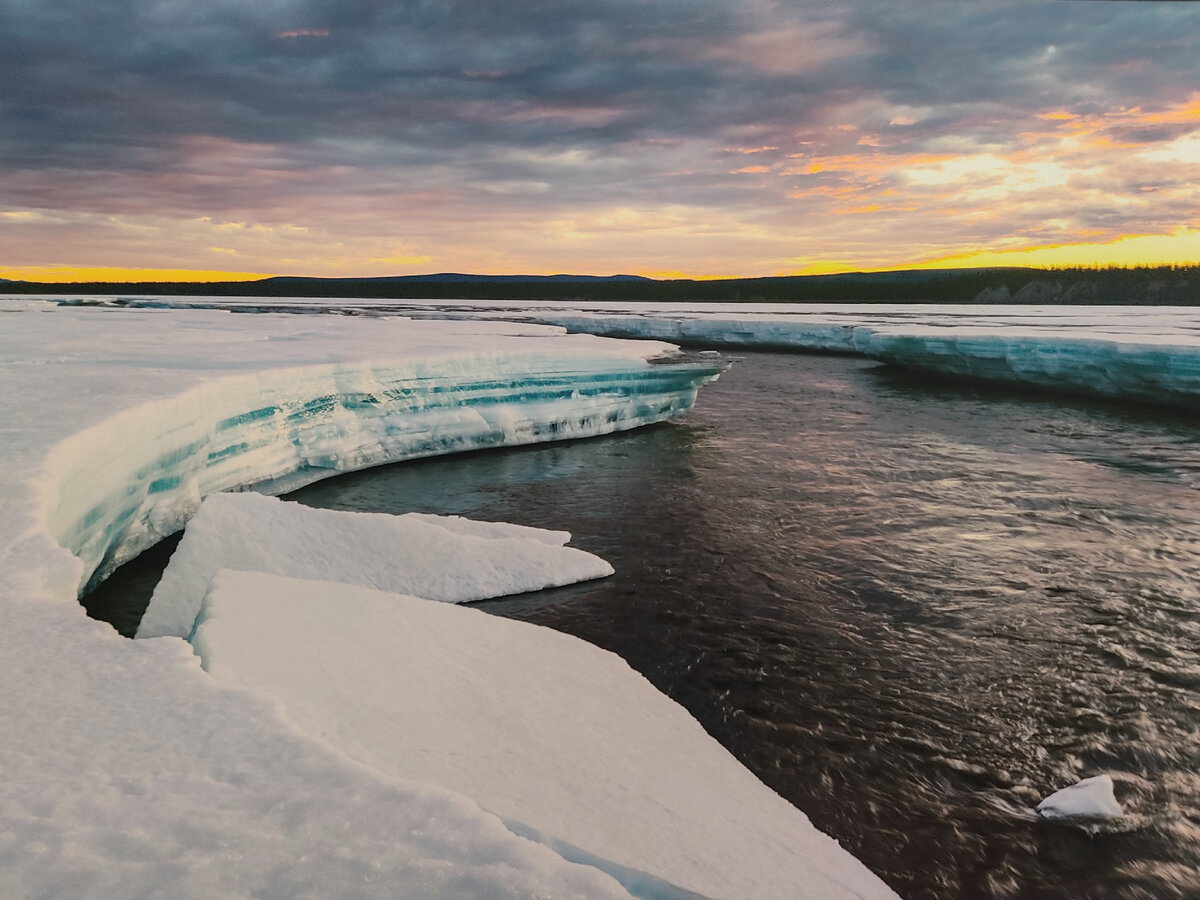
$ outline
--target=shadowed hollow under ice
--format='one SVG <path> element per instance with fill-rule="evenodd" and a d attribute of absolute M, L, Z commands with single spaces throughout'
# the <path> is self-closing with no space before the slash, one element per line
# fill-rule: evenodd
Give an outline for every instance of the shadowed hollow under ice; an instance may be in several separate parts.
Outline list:
<path fill-rule="evenodd" d="M 209 493 L 252 486 L 278 492 L 332 473 L 398 458 L 610 432 L 668 418 L 690 407 L 699 385 L 723 369 L 718 359 L 669 362 L 669 346 L 607 340 L 534 325 L 254 315 L 209 311 L 61 308 L 42 301 L 0 300 L 0 427 L 7 460 L 0 474 L 0 680 L 0 771 L 0 896 L 286 896 L 555 897 L 680 896 L 667 877 L 681 871 L 715 896 L 761 896 L 758 884 L 709 881 L 681 843 L 663 873 L 636 871 L 637 861 L 601 858 L 609 845 L 570 849 L 571 836 L 538 834 L 536 822 L 506 823 L 458 789 L 357 759 L 302 731 L 279 698 L 222 684 L 202 670 L 188 643 L 176 637 L 127 642 L 105 624 L 88 619 L 75 599 L 87 584 L 182 524 Z M 779 870 L 795 873 L 788 897 L 892 896 L 879 880 L 769 792 L 744 795 L 748 815 L 787 816 L 800 842 L 748 848 L 748 837 L 684 810 L 663 810 L 682 830 L 725 845 L 731 859 L 780 853 Z M 507 675 L 520 676 L 527 662 L 514 653 Z M 652 751 L 684 757 L 693 750 L 654 745 Z M 614 795 L 638 787 L 613 778 Z"/>

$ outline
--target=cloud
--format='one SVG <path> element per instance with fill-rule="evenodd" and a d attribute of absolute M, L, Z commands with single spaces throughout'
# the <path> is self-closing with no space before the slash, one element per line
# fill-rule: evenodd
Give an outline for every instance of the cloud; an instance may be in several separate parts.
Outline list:
<path fill-rule="evenodd" d="M 199 218 L 314 229 L 335 245 L 363 242 L 362 265 L 379 268 L 379 260 L 450 260 L 463 245 L 503 266 L 566 268 L 546 255 L 574 245 L 543 224 L 558 221 L 605 271 L 646 268 L 767 272 L 793 266 L 805 246 L 865 265 L 1036 233 L 1164 233 L 1183 222 L 1200 103 L 1186 88 L 1200 82 L 1200 8 L 1193 4 L 942 2 L 935 4 L 743 0 L 595 0 L 587 5 L 490 0 L 414 3 L 377 0 L 285 0 L 249 5 L 236 0 L 0 1 L 0 202 L 10 208 L 75 216 L 74 253 L 107 246 L 105 217 L 186 222 Z M 660 227 L 683 210 L 707 231 L 689 244 Z M 622 210 L 638 212 L 624 222 L 630 241 L 598 225 Z M 279 266 L 300 258 L 280 241 Z M 269 265 L 271 249 L 256 243 L 256 258 Z M 175 265 L 193 266 L 180 242 Z M 218 240 L 196 245 L 242 251 Z"/>

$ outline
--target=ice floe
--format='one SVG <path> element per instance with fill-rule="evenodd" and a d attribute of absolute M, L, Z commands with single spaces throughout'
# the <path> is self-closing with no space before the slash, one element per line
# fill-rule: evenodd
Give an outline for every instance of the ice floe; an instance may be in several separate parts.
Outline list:
<path fill-rule="evenodd" d="M 1038 804 L 1037 811 L 1044 817 L 1050 819 L 1115 819 L 1123 816 L 1123 809 L 1115 798 L 1112 777 L 1106 773 L 1081 780 L 1075 784 L 1054 792 Z"/>
<path fill-rule="evenodd" d="M 874 877 L 740 764 L 689 715 L 613 654 L 546 628 L 465 608 L 347 585 L 225 570 L 213 578 L 192 640 L 206 668 L 220 682 L 264 691 L 281 701 L 284 718 L 372 768 L 393 776 L 445 786 L 471 797 L 520 832 L 610 872 L 633 890 L 664 897 L 681 895 L 667 886 L 714 898 L 854 898 L 874 890 Z"/>
<path fill-rule="evenodd" d="M 211 577 L 220 569 L 239 569 L 348 583 L 458 604 L 609 576 L 614 571 L 607 562 L 583 550 L 562 546 L 570 535 L 552 531 L 533 537 L 539 530 L 502 523 L 480 523 L 457 517 L 360 513 L 314 508 L 254 493 L 210 494 L 189 523 L 151 599 L 137 632 L 138 637 L 190 635 Z"/>

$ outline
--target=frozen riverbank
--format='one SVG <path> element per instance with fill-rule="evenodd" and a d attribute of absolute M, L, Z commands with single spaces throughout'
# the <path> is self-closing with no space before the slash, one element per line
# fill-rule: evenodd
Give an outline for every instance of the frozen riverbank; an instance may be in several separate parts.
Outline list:
<path fill-rule="evenodd" d="M 570 863 L 547 845 L 520 838 L 464 795 L 368 768 L 297 732 L 271 700 L 213 684 L 185 643 L 175 638 L 130 642 L 84 616 L 74 597 L 92 576 L 179 526 L 203 493 L 265 481 L 279 490 L 320 476 L 398 457 L 609 432 L 671 417 L 691 405 L 698 385 L 720 369 L 720 363 L 650 365 L 668 347 L 607 341 L 526 325 L 244 317 L 206 311 L 123 311 L 57 308 L 34 301 L 6 301 L 0 309 L 0 362 L 5 380 L 3 433 L 8 465 L 0 478 L 0 604 L 6 624 L 0 635 L 0 696 L 3 840 L 0 844 L 0 892 L 8 896 L 398 896 L 620 896 L 666 890 L 660 881 L 633 874 L 618 881 L 595 866 Z M 812 877 L 796 887 L 815 896 L 888 896 L 887 888 L 828 840 L 823 856 L 798 860 Z"/>
<path fill-rule="evenodd" d="M 284 298 L 94 298 L 64 302 L 177 307 L 210 306 L 243 310 L 350 311 L 362 314 L 398 313 L 441 318 L 496 319 L 558 325 L 572 332 L 734 349 L 768 349 L 862 355 L 911 370 L 1190 409 L 1200 408 L 1200 308 L 1161 306 L 1017 306 L 978 304 L 697 303 L 693 304 L 594 302 L 571 305 L 531 301 L 332 301 Z"/>

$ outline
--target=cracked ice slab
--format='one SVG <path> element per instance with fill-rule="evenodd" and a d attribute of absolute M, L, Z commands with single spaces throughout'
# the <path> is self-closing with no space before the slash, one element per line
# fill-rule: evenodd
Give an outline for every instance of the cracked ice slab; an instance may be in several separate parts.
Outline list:
<path fill-rule="evenodd" d="M 280 701 L 286 720 L 379 772 L 445 786 L 470 796 L 512 828 L 608 872 L 636 894 L 663 898 L 697 894 L 712 898 L 831 900 L 892 895 L 875 876 L 748 771 L 686 712 L 613 654 L 550 629 L 466 608 L 341 584 L 224 570 L 213 579 L 192 640 L 207 670 L 221 683 L 267 692 Z"/>
<path fill-rule="evenodd" d="M 210 580 L 219 569 L 236 569 L 347 583 L 454 604 L 555 587 L 612 575 L 613 569 L 605 560 L 579 549 L 563 546 L 571 535 L 503 523 L 476 522 L 458 517 L 349 512 L 314 508 L 254 493 L 210 494 L 187 525 L 185 532 L 151 598 L 136 635 L 140 638 L 170 635 L 190 636 Z"/>

